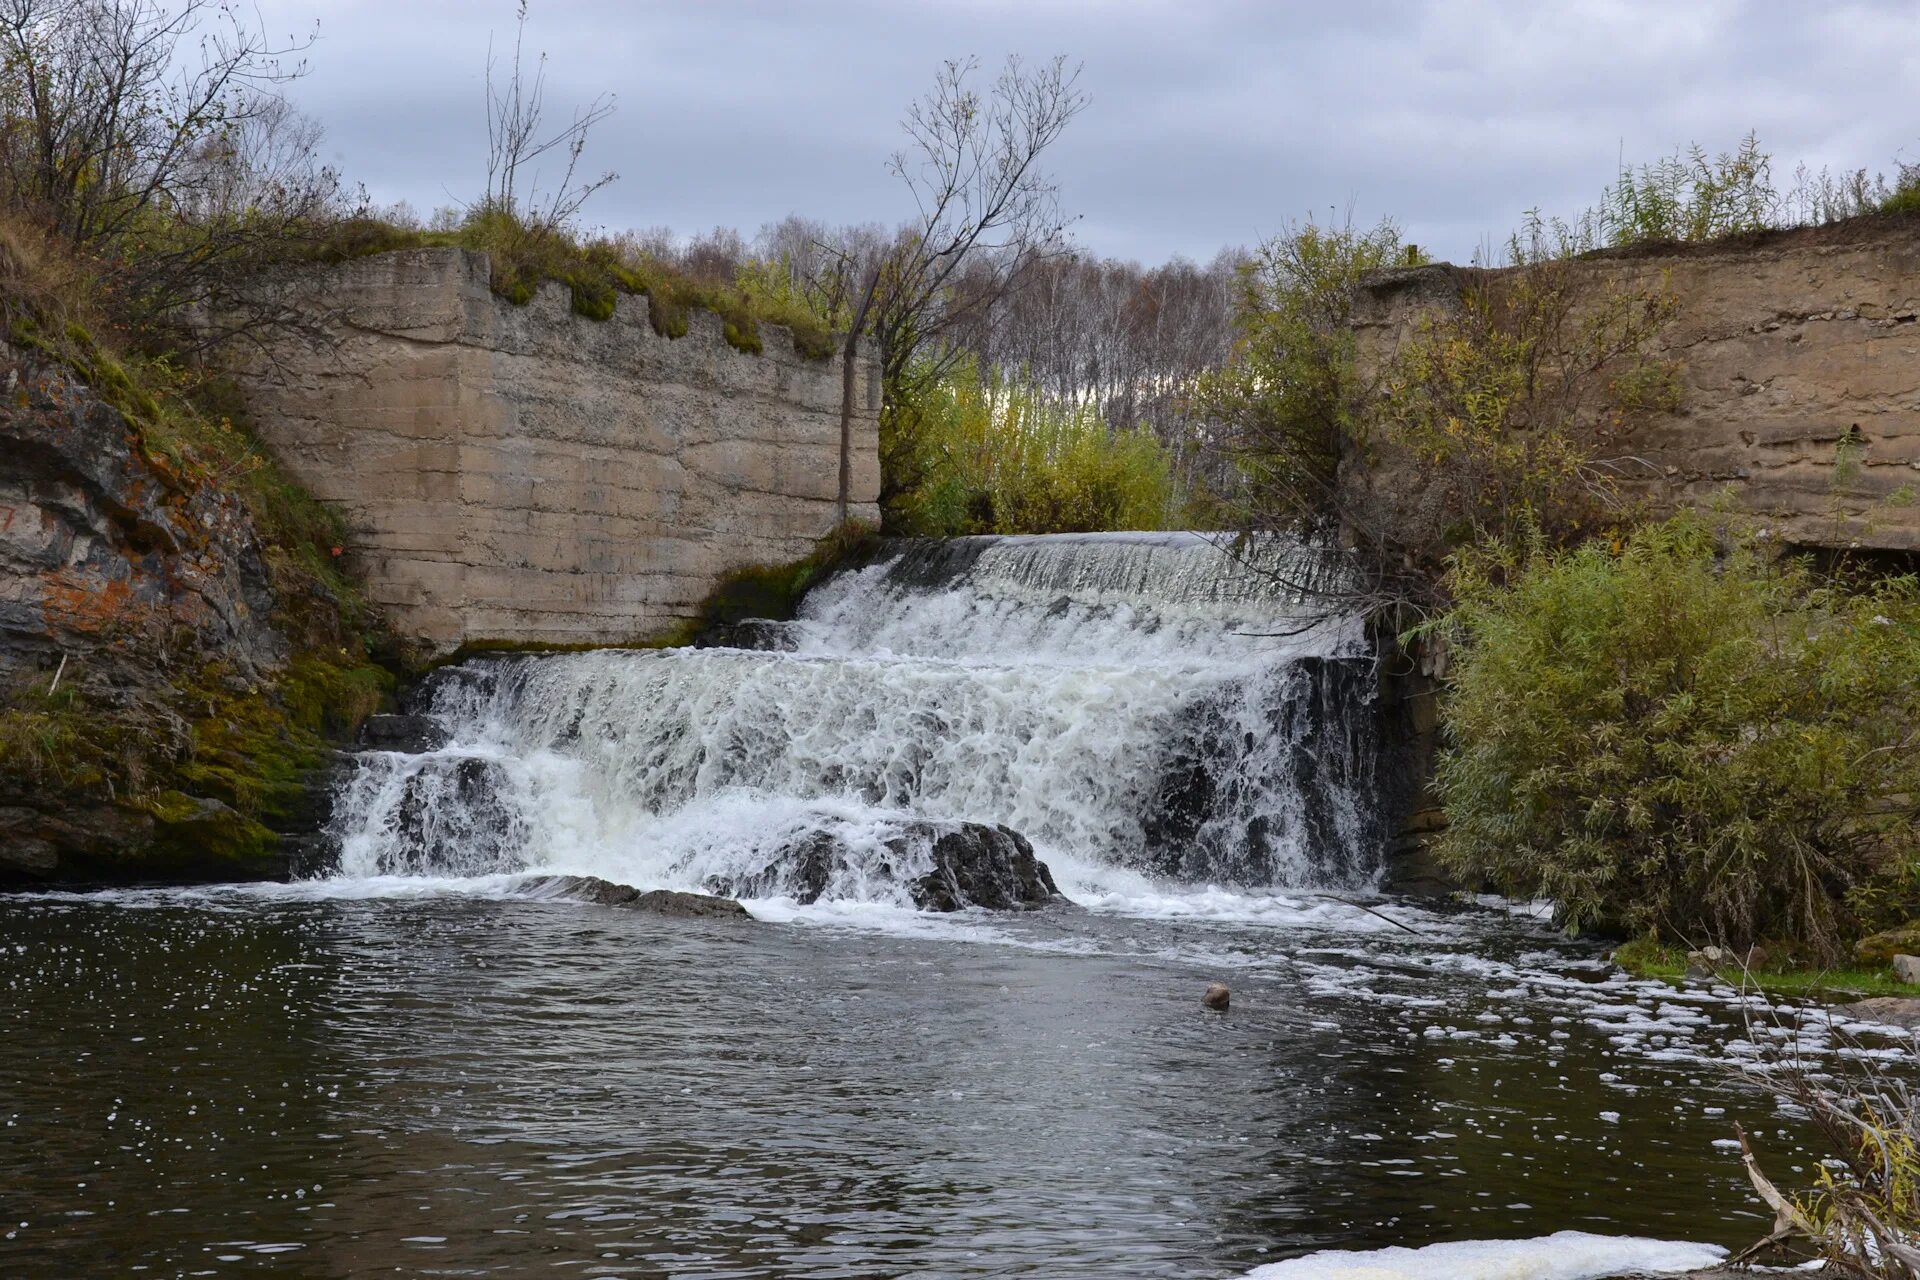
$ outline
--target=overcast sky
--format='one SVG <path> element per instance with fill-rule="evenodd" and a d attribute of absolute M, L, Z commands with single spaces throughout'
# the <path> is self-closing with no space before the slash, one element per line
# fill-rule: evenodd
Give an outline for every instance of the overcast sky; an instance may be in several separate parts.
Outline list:
<path fill-rule="evenodd" d="M 1062 52 L 1081 63 L 1091 102 L 1049 157 L 1080 242 L 1097 252 L 1155 263 L 1178 253 L 1205 261 L 1223 244 L 1248 244 L 1302 215 L 1352 205 L 1362 221 L 1392 213 L 1415 242 L 1462 262 L 1487 238 L 1501 240 L 1527 206 L 1569 214 L 1592 202 L 1620 159 L 1651 159 L 1693 140 L 1721 150 L 1755 128 L 1785 179 L 1797 163 L 1882 169 L 1920 158 L 1920 0 L 1430 0 L 1325 0 L 1315 3 L 824 0 L 684 0 L 533 0 L 529 45 L 551 53 L 550 98 L 556 109 L 611 91 L 618 112 L 595 133 L 587 162 L 621 175 L 586 208 L 588 222 L 610 228 L 668 226 L 684 234 L 727 223 L 747 233 L 792 211 L 832 221 L 900 221 L 910 210 L 884 161 L 900 144 L 899 118 L 946 58 L 977 54 L 989 73 L 1011 52 L 1038 59 Z M 325 126 L 327 156 L 382 203 L 404 199 L 422 211 L 475 196 L 484 184 L 482 79 L 489 33 L 511 38 L 513 0 L 259 0 L 270 30 L 320 32 L 293 98 Z"/>

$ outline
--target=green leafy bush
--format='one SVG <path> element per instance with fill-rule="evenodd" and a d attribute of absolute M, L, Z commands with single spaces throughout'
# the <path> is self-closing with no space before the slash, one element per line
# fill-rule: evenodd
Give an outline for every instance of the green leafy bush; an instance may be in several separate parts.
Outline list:
<path fill-rule="evenodd" d="M 1192 403 L 1197 416 L 1215 423 L 1244 480 L 1242 522 L 1263 527 L 1316 526 L 1334 519 L 1336 473 L 1342 452 L 1354 431 L 1354 406 L 1361 390 L 1355 378 L 1353 333 L 1348 323 L 1356 287 L 1366 275 L 1386 267 L 1419 265 L 1426 261 L 1417 246 L 1404 244 L 1397 226 L 1385 220 L 1373 227 L 1296 225 L 1263 243 L 1238 274 L 1234 310 L 1236 338 L 1231 360 L 1202 377 Z"/>
<path fill-rule="evenodd" d="M 1092 408 L 1059 406 L 1026 386 L 981 379 L 965 364 L 900 411 L 913 417 L 912 437 L 925 481 L 904 496 L 895 521 L 901 531 L 933 536 L 978 533 L 1044 533 L 1166 528 L 1185 512 L 1175 480 L 1172 455 L 1149 429 L 1112 430 Z"/>
<path fill-rule="evenodd" d="M 1449 627 L 1460 649 L 1451 674 L 1439 784 L 1451 823 L 1437 851 L 1455 874 L 1514 894 L 1551 896 L 1574 924 L 1610 924 L 1685 942 L 1787 939 L 1816 959 L 1833 959 L 1857 922 L 1848 892 L 1909 880 L 1916 858 L 1915 805 L 1920 796 L 1920 587 L 1909 577 L 1845 587 L 1743 543 L 1722 554 L 1705 522 L 1685 516 L 1637 531 L 1622 544 L 1590 543 L 1576 551 L 1462 560 Z"/>

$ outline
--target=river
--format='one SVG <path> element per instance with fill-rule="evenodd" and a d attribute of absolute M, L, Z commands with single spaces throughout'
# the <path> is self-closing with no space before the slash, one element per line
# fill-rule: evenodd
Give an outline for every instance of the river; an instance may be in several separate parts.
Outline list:
<path fill-rule="evenodd" d="M 1765 1233 L 1730 1139 L 1738 1119 L 1786 1179 L 1815 1161 L 1799 1124 L 1733 1069 L 1868 1053 L 1810 1009 L 1760 1013 L 1725 987 L 1637 981 L 1553 930 L 1542 908 L 1382 897 L 1376 766 L 1358 629 L 1337 619 L 1305 622 L 1284 573 L 1249 575 L 1197 539 L 1010 540 L 896 555 L 825 584 L 775 649 L 621 652 L 496 660 L 450 669 L 420 697 L 447 741 L 364 756 L 341 794 L 339 870 L 313 882 L 0 895 L 0 1269 L 10 1276 L 701 1276 L 1315 1277 L 1358 1273 L 1368 1250 L 1490 1240 L 1453 1260 L 1367 1274 L 1568 1277 L 1699 1263 Z M 919 822 L 1002 821 L 1030 835 L 1065 899 L 1034 912 L 915 911 L 907 888 L 931 854 L 908 835 Z M 832 836 L 833 870 L 815 901 L 775 874 L 742 921 L 675 919 L 526 894 L 529 873 L 567 872 L 690 889 L 775 865 L 805 830 Z M 1214 980 L 1234 993 L 1224 1015 L 1199 1005 Z"/>

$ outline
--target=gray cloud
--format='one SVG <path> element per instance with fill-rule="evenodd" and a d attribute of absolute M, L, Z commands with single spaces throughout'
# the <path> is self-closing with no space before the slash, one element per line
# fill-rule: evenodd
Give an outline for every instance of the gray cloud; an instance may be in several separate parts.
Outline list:
<path fill-rule="evenodd" d="M 1520 0 L 1351 1 L 1347 4 L 999 2 L 627 3 L 611 0 L 535 0 L 529 43 L 550 53 L 550 98 L 557 109 L 613 91 L 619 110 L 596 134 L 588 162 L 622 175 L 587 208 L 591 221 L 611 227 L 754 228 L 793 211 L 834 221 L 899 221 L 909 210 L 885 167 L 904 107 L 925 90 L 942 58 L 978 54 L 990 73 L 1009 52 L 1039 59 L 1061 51 L 1081 61 L 1092 101 L 1051 160 L 1081 241 L 1099 252 L 1153 261 L 1178 253 L 1204 260 L 1222 245 L 1247 243 L 1306 213 L 1353 207 L 1362 220 L 1392 213 L 1419 243 L 1458 260 L 1507 231 L 1526 207 L 1571 213 L 1593 200 L 1620 158 L 1650 160 L 1692 140 L 1721 149 L 1756 128 L 1784 174 L 1796 165 L 1883 168 L 1920 157 L 1920 118 L 1909 109 L 1920 77 L 1920 6 L 1905 0 L 1809 4 L 1767 0 L 1611 0 L 1548 4 Z M 321 30 L 293 97 L 328 128 L 328 155 L 379 201 L 405 200 L 423 210 L 473 196 L 484 181 L 482 77 L 489 34 L 511 36 L 510 0 L 263 0 L 262 13 L 275 31 Z"/>

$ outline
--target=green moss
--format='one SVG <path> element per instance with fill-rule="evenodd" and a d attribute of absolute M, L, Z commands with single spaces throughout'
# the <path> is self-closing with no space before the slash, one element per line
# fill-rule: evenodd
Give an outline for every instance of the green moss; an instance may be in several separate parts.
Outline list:
<path fill-rule="evenodd" d="M 734 623 L 750 619 L 792 620 L 806 590 L 835 568 L 871 546 L 876 531 L 859 521 L 849 521 L 822 539 L 806 557 L 788 564 L 747 566 L 725 575 L 699 606 L 701 624 Z"/>
<path fill-rule="evenodd" d="M 1787 996 L 1843 1002 L 1867 996 L 1920 994 L 1920 988 L 1901 982 L 1885 967 L 1831 967 L 1764 964 L 1743 972 L 1737 965 L 1723 965 L 1716 970 L 1717 976 L 1731 985 L 1751 987 L 1771 996 Z M 1688 970 L 1686 950 L 1642 937 L 1621 945 L 1613 954 L 1613 961 L 1634 975 L 1679 982 Z"/>
<path fill-rule="evenodd" d="M 1874 933 L 1856 943 L 1853 949 L 1854 958 L 1863 965 L 1882 966 L 1889 965 L 1896 954 L 1920 955 L 1920 921 L 1911 921 L 1899 927 Z"/>
<path fill-rule="evenodd" d="M 279 838 L 271 829 L 227 805 L 169 789 L 155 793 L 138 806 L 155 819 L 154 848 L 147 853 L 174 864 L 245 862 L 268 857 L 278 851 Z"/>
<path fill-rule="evenodd" d="M 750 322 L 743 326 L 727 320 L 723 326 L 723 335 L 730 346 L 745 353 L 758 355 L 763 352 L 763 344 L 756 327 Z"/>
<path fill-rule="evenodd" d="M 690 327 L 687 310 L 661 293 L 649 293 L 649 322 L 656 334 L 675 340 L 685 337 Z"/>

